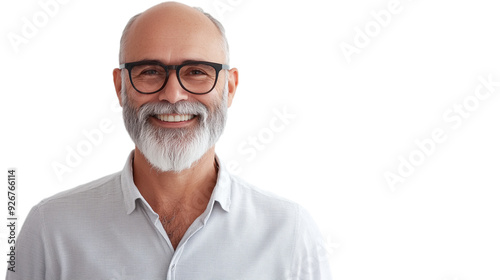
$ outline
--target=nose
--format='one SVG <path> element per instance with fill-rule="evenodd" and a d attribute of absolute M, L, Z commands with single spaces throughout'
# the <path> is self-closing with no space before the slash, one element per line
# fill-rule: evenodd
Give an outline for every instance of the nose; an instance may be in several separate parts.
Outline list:
<path fill-rule="evenodd" d="M 169 71 L 167 82 L 165 86 L 162 90 L 158 92 L 158 97 L 160 101 L 167 101 L 172 104 L 182 100 L 187 100 L 189 95 L 189 93 L 182 88 L 178 80 L 176 75 L 176 71 Z"/>

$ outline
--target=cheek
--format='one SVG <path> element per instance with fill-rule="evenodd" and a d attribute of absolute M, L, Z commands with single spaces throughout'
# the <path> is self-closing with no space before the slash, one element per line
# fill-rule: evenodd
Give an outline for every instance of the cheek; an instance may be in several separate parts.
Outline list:
<path fill-rule="evenodd" d="M 211 113 L 214 109 L 215 105 L 219 103 L 221 99 L 220 93 L 215 90 L 213 90 L 213 91 L 207 94 L 201 95 L 197 95 L 191 94 L 191 95 L 187 101 L 195 102 L 199 102 L 209 109 Z"/>
<path fill-rule="evenodd" d="M 133 107 L 138 108 L 143 105 L 147 103 L 150 103 L 157 102 L 157 95 L 153 94 L 144 94 L 138 93 L 132 88 L 127 88 L 127 94 L 129 102 Z"/>

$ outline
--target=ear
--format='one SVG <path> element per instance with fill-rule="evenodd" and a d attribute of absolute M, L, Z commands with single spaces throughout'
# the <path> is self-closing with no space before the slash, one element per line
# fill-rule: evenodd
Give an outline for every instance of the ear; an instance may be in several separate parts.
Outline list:
<path fill-rule="evenodd" d="M 117 96 L 119 100 L 120 106 L 122 106 L 121 93 L 122 86 L 121 69 L 115 68 L 113 71 L 113 77 L 115 89 Z"/>
<path fill-rule="evenodd" d="M 230 107 L 236 91 L 238 84 L 238 72 L 237 68 L 233 68 L 228 71 L 228 97 L 227 101 L 228 103 L 228 107 Z"/>

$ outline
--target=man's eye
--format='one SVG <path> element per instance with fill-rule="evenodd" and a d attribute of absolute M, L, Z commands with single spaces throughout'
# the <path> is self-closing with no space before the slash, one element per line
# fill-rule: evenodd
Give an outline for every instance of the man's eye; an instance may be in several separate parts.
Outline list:
<path fill-rule="evenodd" d="M 141 74 L 142 75 L 157 75 L 160 73 L 155 69 L 146 69 L 142 71 Z"/>
<path fill-rule="evenodd" d="M 208 74 L 204 71 L 200 69 L 192 69 L 189 71 L 189 75 L 205 75 Z"/>

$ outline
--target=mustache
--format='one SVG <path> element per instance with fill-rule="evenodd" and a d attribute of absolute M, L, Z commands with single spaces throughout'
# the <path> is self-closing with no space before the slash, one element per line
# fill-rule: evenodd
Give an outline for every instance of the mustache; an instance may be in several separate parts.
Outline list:
<path fill-rule="evenodd" d="M 156 115 L 165 114 L 190 114 L 199 116 L 202 120 L 206 120 L 209 114 L 209 110 L 203 103 L 196 101 L 179 101 L 175 103 L 171 103 L 167 101 L 160 101 L 162 102 L 150 103 L 145 103 L 139 107 L 137 115 L 140 120 L 145 120 L 149 117 Z"/>

